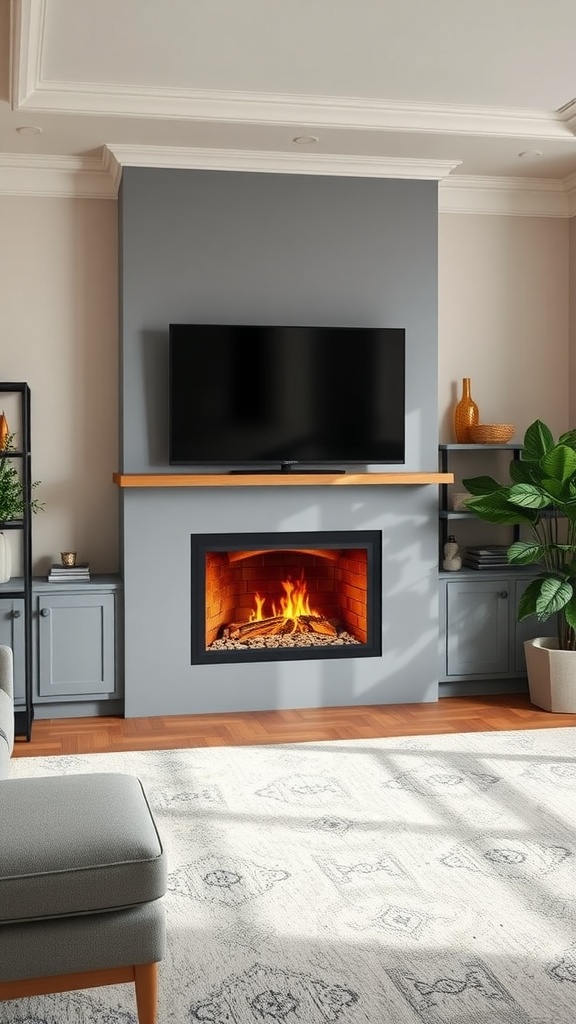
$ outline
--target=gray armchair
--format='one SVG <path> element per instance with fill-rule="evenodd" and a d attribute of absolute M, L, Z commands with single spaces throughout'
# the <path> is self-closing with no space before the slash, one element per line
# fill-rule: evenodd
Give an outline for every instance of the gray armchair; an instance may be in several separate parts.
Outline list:
<path fill-rule="evenodd" d="M 0 647 L 0 1000 L 127 982 L 134 982 L 139 1024 L 155 1024 L 157 1017 L 157 970 L 165 948 L 165 920 L 162 900 L 166 887 L 166 857 L 140 781 L 129 775 L 100 773 L 39 778 L 13 779 L 7 778 L 13 745 L 12 650 Z"/>

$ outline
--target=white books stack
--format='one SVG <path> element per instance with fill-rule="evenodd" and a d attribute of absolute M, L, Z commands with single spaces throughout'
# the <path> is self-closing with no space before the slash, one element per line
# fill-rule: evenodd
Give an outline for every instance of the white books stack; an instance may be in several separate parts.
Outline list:
<path fill-rule="evenodd" d="M 48 582 L 85 583 L 90 581 L 90 571 L 88 563 L 78 563 L 72 566 L 56 563 L 52 565 L 48 575 Z"/>

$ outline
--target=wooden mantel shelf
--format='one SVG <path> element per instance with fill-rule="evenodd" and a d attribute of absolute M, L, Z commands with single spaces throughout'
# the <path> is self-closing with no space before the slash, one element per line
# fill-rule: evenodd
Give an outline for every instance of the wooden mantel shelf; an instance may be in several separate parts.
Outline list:
<path fill-rule="evenodd" d="M 196 474 L 131 474 L 113 473 L 113 482 L 122 488 L 179 487 L 228 487 L 265 486 L 317 486 L 414 485 L 445 484 L 454 483 L 454 474 L 447 472 L 402 472 L 380 473 L 308 474 L 291 472 L 289 473 L 255 474 L 230 474 L 218 473 Z"/>

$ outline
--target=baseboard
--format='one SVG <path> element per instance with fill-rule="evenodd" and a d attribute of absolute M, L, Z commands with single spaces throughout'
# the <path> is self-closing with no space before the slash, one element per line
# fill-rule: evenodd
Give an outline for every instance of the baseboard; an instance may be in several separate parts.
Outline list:
<path fill-rule="evenodd" d="M 64 702 L 38 704 L 34 705 L 34 720 L 39 720 L 84 717 L 100 717 L 123 716 L 124 708 L 124 703 L 122 699 L 116 700 Z"/>
<path fill-rule="evenodd" d="M 503 679 L 439 682 L 439 699 L 444 697 L 467 696 L 502 695 L 516 693 L 528 693 L 528 680 L 524 677 L 516 679 Z"/>

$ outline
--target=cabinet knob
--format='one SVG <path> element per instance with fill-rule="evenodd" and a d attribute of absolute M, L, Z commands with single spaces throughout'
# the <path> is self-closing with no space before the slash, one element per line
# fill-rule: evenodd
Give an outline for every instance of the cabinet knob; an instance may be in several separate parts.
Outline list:
<path fill-rule="evenodd" d="M 14 610 L 12 614 L 13 618 L 16 619 L 20 617 L 21 617 L 22 613 L 21 610 Z"/>
<path fill-rule="evenodd" d="M 51 610 L 47 607 L 42 607 L 40 611 L 41 616 L 45 617 L 49 616 Z"/>
<path fill-rule="evenodd" d="M 508 598 L 508 591 L 504 590 L 500 592 L 499 596 L 504 599 Z"/>

